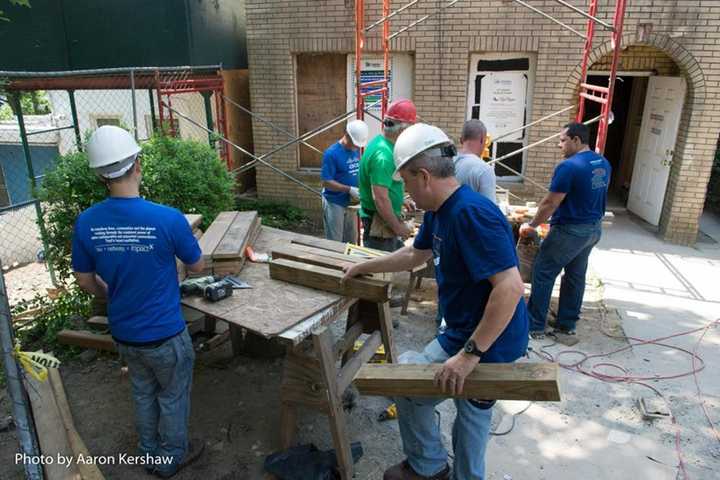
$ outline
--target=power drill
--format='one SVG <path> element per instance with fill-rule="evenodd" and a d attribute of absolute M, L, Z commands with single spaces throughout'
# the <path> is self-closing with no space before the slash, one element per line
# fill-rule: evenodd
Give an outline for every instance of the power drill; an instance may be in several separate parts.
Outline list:
<path fill-rule="evenodd" d="M 200 295 L 212 302 L 216 302 L 232 295 L 233 291 L 233 287 L 231 283 L 217 276 L 209 276 L 184 279 L 180 284 L 180 291 L 183 296 L 190 295 Z"/>

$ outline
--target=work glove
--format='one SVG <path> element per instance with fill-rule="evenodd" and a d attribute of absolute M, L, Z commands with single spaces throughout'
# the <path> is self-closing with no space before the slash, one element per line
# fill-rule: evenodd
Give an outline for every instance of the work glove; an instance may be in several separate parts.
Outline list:
<path fill-rule="evenodd" d="M 359 200 L 360 197 L 359 190 L 357 187 L 353 187 L 351 186 L 348 192 L 351 197 L 355 200 Z"/>

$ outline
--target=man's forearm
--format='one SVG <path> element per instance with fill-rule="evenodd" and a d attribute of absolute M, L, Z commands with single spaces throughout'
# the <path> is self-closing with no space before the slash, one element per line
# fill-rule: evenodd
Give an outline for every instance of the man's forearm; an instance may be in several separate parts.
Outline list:
<path fill-rule="evenodd" d="M 398 272 L 410 270 L 425 263 L 432 255 L 431 250 L 419 250 L 411 246 L 406 246 L 394 252 L 374 259 L 361 264 L 362 273 L 370 274 L 371 273 Z"/>
<path fill-rule="evenodd" d="M 511 283 L 496 285 L 491 292 L 482 318 L 478 326 L 471 336 L 480 350 L 487 351 L 502 333 L 510 322 L 515 312 L 522 293 L 517 290 Z"/>
<path fill-rule="evenodd" d="M 328 189 L 333 191 L 347 193 L 350 191 L 350 186 L 346 185 L 334 180 L 323 180 L 323 186 Z"/>
<path fill-rule="evenodd" d="M 83 290 L 92 295 L 98 298 L 107 298 L 107 287 L 97 281 L 95 278 L 79 283 L 79 285 Z"/>
<path fill-rule="evenodd" d="M 543 200 L 539 206 L 536 214 L 529 224 L 533 227 L 537 227 L 542 224 L 547 222 L 554 212 L 556 210 L 557 206 L 545 200 Z"/>

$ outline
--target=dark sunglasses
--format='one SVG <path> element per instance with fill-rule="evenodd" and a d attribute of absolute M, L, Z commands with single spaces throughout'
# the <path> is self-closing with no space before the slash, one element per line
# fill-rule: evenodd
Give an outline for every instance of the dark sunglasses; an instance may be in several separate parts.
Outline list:
<path fill-rule="evenodd" d="M 390 128 L 394 127 L 394 126 L 398 123 L 393 120 L 389 118 L 385 118 L 382 123 L 385 127 Z"/>

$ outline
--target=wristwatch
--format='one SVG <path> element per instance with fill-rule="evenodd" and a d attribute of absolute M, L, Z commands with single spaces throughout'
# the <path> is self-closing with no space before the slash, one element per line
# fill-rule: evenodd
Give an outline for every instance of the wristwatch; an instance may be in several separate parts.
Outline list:
<path fill-rule="evenodd" d="M 474 340 L 473 339 L 469 339 L 465 344 L 463 349 L 465 353 L 477 356 L 481 359 L 485 352 L 477 348 L 477 346 Z"/>

